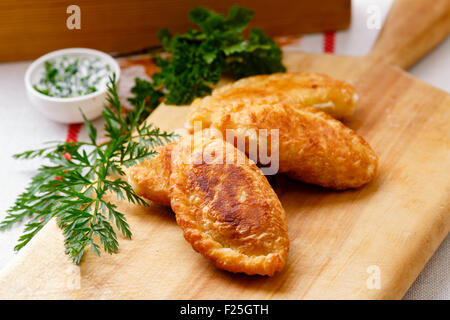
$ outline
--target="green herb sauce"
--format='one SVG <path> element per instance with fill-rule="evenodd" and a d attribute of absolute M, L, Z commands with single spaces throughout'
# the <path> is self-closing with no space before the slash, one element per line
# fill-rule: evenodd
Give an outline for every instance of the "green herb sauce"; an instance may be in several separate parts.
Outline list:
<path fill-rule="evenodd" d="M 99 58 L 95 57 L 75 56 L 63 56 L 58 58 L 45 61 L 44 66 L 39 83 L 33 85 L 34 89 L 43 94 L 48 96 L 65 98 L 83 96 L 95 92 L 101 88 L 105 87 L 109 77 L 112 74 L 110 66 Z"/>

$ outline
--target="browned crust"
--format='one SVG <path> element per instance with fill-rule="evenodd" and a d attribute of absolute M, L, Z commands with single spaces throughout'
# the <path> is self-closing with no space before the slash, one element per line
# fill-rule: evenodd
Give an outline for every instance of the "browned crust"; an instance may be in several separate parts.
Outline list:
<path fill-rule="evenodd" d="M 327 114 L 312 107 L 292 108 L 288 103 L 272 103 L 264 104 L 240 103 L 236 102 L 216 109 L 209 114 L 210 126 L 217 128 L 226 137 L 226 129 L 232 129 L 239 137 L 254 137 L 253 131 L 257 133 L 259 129 L 279 129 L 279 172 L 286 173 L 293 178 L 309 183 L 336 189 L 357 188 L 371 181 L 376 174 L 378 162 L 377 156 L 365 140 L 352 130 Z M 253 143 L 259 142 L 253 138 Z"/>
<path fill-rule="evenodd" d="M 192 148 L 185 140 L 176 147 L 177 155 L 172 165 L 170 196 L 172 209 L 176 214 L 177 223 L 182 227 L 185 238 L 195 250 L 213 262 L 218 268 L 237 273 L 272 275 L 283 268 L 289 245 L 287 230 L 286 215 L 276 195 L 259 168 L 242 153 L 229 144 L 220 139 L 208 137 Z M 205 150 L 213 155 L 213 162 L 196 164 L 192 161 Z M 219 163 L 231 152 L 236 155 L 240 163 Z M 193 149 L 193 157 L 188 156 Z"/>

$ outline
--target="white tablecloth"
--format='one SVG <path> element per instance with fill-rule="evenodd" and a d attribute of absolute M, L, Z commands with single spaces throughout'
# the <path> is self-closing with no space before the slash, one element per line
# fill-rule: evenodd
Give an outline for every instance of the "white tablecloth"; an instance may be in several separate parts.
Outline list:
<path fill-rule="evenodd" d="M 0 219 L 2 219 L 18 194 L 23 191 L 38 165 L 38 161 L 18 161 L 11 158 L 12 154 L 25 150 L 38 147 L 45 141 L 58 140 L 65 140 L 67 132 L 67 125 L 54 123 L 44 117 L 33 108 L 27 99 L 23 82 L 24 74 L 29 62 L 0 64 L 0 144 L 2 152 L 0 156 L 0 179 L 1 183 L 0 202 Z M 448 236 L 406 295 L 405 299 L 450 299 L 450 241 Z M 356 55 L 363 55 L 369 51 L 378 34 L 378 30 L 369 30 L 365 24 L 367 16 L 367 8 L 370 4 L 379 3 L 384 18 L 392 0 L 376 1 L 355 0 L 353 10 L 353 21 L 350 30 L 339 32 L 334 36 L 334 42 L 333 51 L 339 54 Z M 408 71 L 420 79 L 444 90 L 450 93 L 450 39 L 448 39 Z M 0 232 L 0 269 L 10 262 L 14 256 L 13 248 L 22 230 L 20 226 L 6 232 Z M 301 50 L 313 52 L 322 52 L 324 48 L 324 34 L 303 36 L 300 41 L 289 46 L 288 50 Z"/>

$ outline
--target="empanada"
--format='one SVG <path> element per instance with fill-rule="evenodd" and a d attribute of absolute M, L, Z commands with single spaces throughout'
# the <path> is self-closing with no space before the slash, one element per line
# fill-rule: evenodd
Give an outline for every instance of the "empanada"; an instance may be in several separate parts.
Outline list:
<path fill-rule="evenodd" d="M 377 170 L 377 156 L 366 142 L 352 130 L 327 114 L 312 107 L 293 107 L 285 102 L 267 104 L 260 101 L 243 101 L 219 105 L 215 108 L 208 108 L 207 120 L 201 123 L 203 127 L 214 127 L 221 131 L 224 137 L 230 132 L 240 140 L 247 139 L 246 150 L 249 144 L 259 144 L 258 134 L 260 129 L 267 129 L 270 135 L 270 129 L 278 129 L 279 139 L 278 149 L 279 155 L 279 172 L 286 173 L 291 177 L 305 182 L 336 189 L 356 188 L 372 180 Z M 189 119 L 191 124 L 199 120 L 195 111 Z M 275 146 L 260 146 L 266 148 L 270 151 Z"/>
<path fill-rule="evenodd" d="M 314 107 L 327 113 L 338 119 L 347 117 L 353 114 L 357 97 L 355 90 L 352 86 L 345 82 L 328 77 L 328 76 L 316 73 L 302 73 L 279 73 L 268 75 L 261 75 L 245 78 L 229 84 L 214 90 L 212 94 L 202 99 L 197 99 L 192 103 L 193 113 L 190 119 L 200 120 L 207 123 L 209 113 L 213 110 L 224 105 L 245 104 L 275 104 L 283 101 L 295 108 L 299 107 L 310 106 Z"/>
<path fill-rule="evenodd" d="M 190 242 L 193 248 L 210 260 L 219 268 L 236 273 L 241 272 L 248 274 L 271 275 L 283 268 L 289 245 L 287 229 L 286 215 L 277 196 L 259 168 L 241 152 L 225 141 L 210 134 L 206 131 L 197 133 L 192 138 L 184 139 L 173 148 L 170 181 L 170 202 L 178 223 L 183 230 L 185 239 Z"/>
<path fill-rule="evenodd" d="M 177 142 L 174 142 L 165 146 L 157 148 L 158 154 L 150 159 L 145 160 L 134 166 L 128 171 L 128 179 L 137 195 L 162 205 L 169 206 L 170 204 L 169 191 L 170 183 L 169 181 L 171 169 L 171 151 Z"/>

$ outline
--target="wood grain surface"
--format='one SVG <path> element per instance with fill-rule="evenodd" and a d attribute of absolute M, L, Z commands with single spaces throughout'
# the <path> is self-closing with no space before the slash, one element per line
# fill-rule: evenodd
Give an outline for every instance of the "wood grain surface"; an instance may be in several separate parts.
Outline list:
<path fill-rule="evenodd" d="M 234 3 L 254 10 L 255 14 L 250 26 L 263 28 L 269 35 L 285 35 L 343 29 L 349 27 L 351 15 L 351 0 L 321 0 L 320 2 L 307 0 L 277 0 L 248 0 L 226 1 L 200 0 L 125 0 L 119 1 L 97 0 L 79 0 L 75 2 L 67 0 L 23 0 L 19 1 L 3 0 L 0 4 L 0 61 L 11 61 L 33 59 L 53 50 L 69 47 L 87 47 L 108 52 L 123 53 L 161 44 L 155 33 L 165 26 L 174 32 L 181 32 L 193 27 L 188 18 L 188 13 L 197 5 L 206 6 L 225 14 Z M 69 16 L 66 12 L 67 7 L 73 4 L 79 5 L 81 12 L 81 29 L 69 30 L 66 26 L 66 21 Z"/>
<path fill-rule="evenodd" d="M 450 31 L 450 0 L 436 0 L 431 2 L 427 0 L 395 0 L 390 10 L 383 27 L 369 55 L 373 59 L 387 62 L 405 69 L 412 65 L 448 36 Z"/>
<path fill-rule="evenodd" d="M 291 247 L 285 268 L 273 277 L 236 275 L 216 269 L 210 262 L 195 252 L 184 239 L 171 210 L 155 205 L 145 209 L 118 201 L 119 209 L 125 211 L 133 232 L 133 240 L 120 239 L 120 252 L 115 255 L 97 257 L 88 252 L 79 266 L 73 266 L 64 253 L 62 234 L 52 221 L 19 254 L 14 263 L 0 272 L 0 298 L 97 299 L 101 298 L 122 299 L 353 299 L 400 299 L 450 230 L 450 184 L 450 131 L 448 127 L 450 116 L 450 95 L 412 77 L 400 69 L 374 60 L 327 55 L 311 55 L 288 53 L 284 58 L 289 71 L 310 71 L 321 72 L 353 83 L 360 97 L 354 117 L 345 123 L 364 137 L 379 155 L 380 165 L 376 179 L 361 189 L 339 192 L 308 185 L 279 176 L 270 179 L 288 215 L 289 232 Z M 161 106 L 148 119 L 166 130 L 182 127 L 188 107 Z M 372 265 L 380 269 L 381 285 L 380 289 L 371 289 L 366 285 L 370 275 L 367 271 Z"/>

